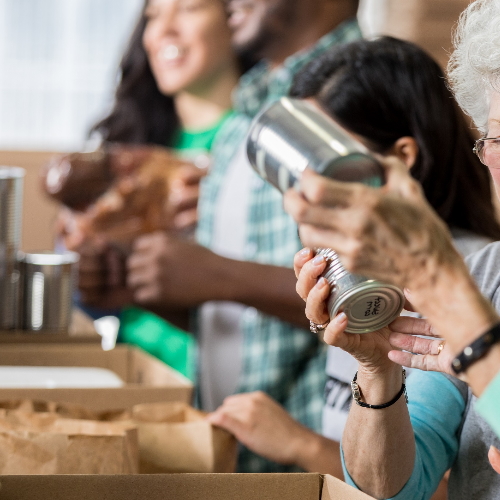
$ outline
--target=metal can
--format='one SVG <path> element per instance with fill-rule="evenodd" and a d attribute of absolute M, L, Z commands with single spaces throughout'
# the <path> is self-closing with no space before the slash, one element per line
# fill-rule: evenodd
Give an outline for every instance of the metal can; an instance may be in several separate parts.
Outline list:
<path fill-rule="evenodd" d="M 326 278 L 331 287 L 331 293 L 328 302 L 328 308 L 331 319 L 335 317 L 338 313 L 343 312 L 347 315 L 348 323 L 346 333 L 366 333 L 377 330 L 386 326 L 399 316 L 404 305 L 404 296 L 401 290 L 395 286 L 350 273 L 344 268 L 335 252 L 330 249 L 318 249 L 317 254 L 323 255 L 327 262 L 327 267 L 322 276 Z"/>
<path fill-rule="evenodd" d="M 19 272 L 17 260 L 17 253 L 20 246 L 22 223 L 22 208 L 23 186 L 25 170 L 18 167 L 0 166 L 0 329 L 5 330 L 18 328 L 19 288 Z"/>
<path fill-rule="evenodd" d="M 73 293 L 75 288 L 77 267 L 79 255 L 72 252 L 59 253 L 43 252 L 41 253 L 25 253 L 20 259 L 23 284 L 23 304 L 22 321 L 24 330 L 38 331 L 42 330 L 57 333 L 67 332 L 70 324 L 72 307 Z"/>
<path fill-rule="evenodd" d="M 358 182 L 378 188 L 384 184 L 384 173 L 381 166 L 364 145 L 360 143 L 324 112 L 310 102 L 284 97 L 264 109 L 253 121 L 247 140 L 247 152 L 250 163 L 256 172 L 283 193 L 288 189 L 295 186 L 306 168 L 311 169 L 322 175 L 341 181 Z M 324 255 L 328 263 L 323 275 L 333 288 L 328 303 L 331 318 L 343 311 L 348 317 L 347 333 L 366 333 L 385 327 L 400 314 L 404 304 L 404 294 L 398 287 L 349 273 L 342 265 L 336 253 L 330 249 L 317 249 L 317 254 Z"/>
<path fill-rule="evenodd" d="M 311 103 L 306 101 L 283 97 L 262 111 L 253 121 L 247 140 L 247 154 L 251 165 L 260 175 L 283 193 L 296 184 L 306 167 L 320 174 L 340 181 L 359 182 L 379 188 L 384 182 L 384 170 L 365 146 L 351 136 L 325 113 Z"/>

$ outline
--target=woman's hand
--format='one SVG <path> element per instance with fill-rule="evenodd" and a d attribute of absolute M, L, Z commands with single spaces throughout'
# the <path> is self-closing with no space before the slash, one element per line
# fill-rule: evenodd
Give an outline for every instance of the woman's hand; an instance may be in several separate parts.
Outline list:
<path fill-rule="evenodd" d="M 196 167 L 195 165 L 187 163 L 179 168 L 174 178 L 171 183 L 167 203 L 167 219 L 169 222 L 167 229 L 184 232 L 194 230 L 198 221 L 198 202 L 200 191 L 200 182 L 207 174 L 207 169 Z"/>
<path fill-rule="evenodd" d="M 391 332 L 389 339 L 390 344 L 399 350 L 391 350 L 388 355 L 391 360 L 403 366 L 411 368 L 415 368 L 426 371 L 435 371 L 444 373 L 455 376 L 451 368 L 451 362 L 455 356 L 449 347 L 445 342 L 426 320 L 412 317 L 402 316 L 389 325 Z M 418 337 L 420 336 L 435 337 L 439 340 Z"/>
<path fill-rule="evenodd" d="M 364 334 L 350 334 L 344 332 L 347 325 L 347 316 L 343 313 L 339 313 L 329 324 L 324 332 L 324 340 L 327 344 L 341 348 L 357 359 L 363 369 L 371 372 L 380 370 L 384 371 L 394 363 L 388 357 L 391 346 L 388 340 L 391 331 L 387 328 Z M 329 320 L 327 302 L 330 292 L 330 286 L 326 279 L 320 277 L 326 266 L 326 262 L 322 255 L 313 258 L 314 254 L 311 250 L 305 249 L 295 255 L 294 266 L 298 279 L 296 288 L 298 293 L 306 302 L 306 315 L 309 320 L 318 324 L 322 324 Z"/>
<path fill-rule="evenodd" d="M 303 173 L 301 181 L 301 194 L 292 189 L 285 194 L 285 208 L 299 224 L 301 239 L 309 247 L 332 248 L 337 252 L 346 268 L 352 272 L 392 283 L 401 287 L 418 288 L 422 284 L 427 285 L 435 279 L 442 265 L 460 263 L 461 259 L 453 247 L 450 235 L 445 225 L 434 212 L 427 202 L 418 183 L 411 178 L 400 161 L 394 158 L 383 159 L 388 183 L 382 188 L 376 189 L 357 183 L 336 182 L 309 171 Z"/>

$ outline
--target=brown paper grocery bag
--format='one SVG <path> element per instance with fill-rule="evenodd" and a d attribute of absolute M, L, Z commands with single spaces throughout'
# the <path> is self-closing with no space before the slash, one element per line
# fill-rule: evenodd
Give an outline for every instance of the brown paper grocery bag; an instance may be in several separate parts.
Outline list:
<path fill-rule="evenodd" d="M 226 431 L 212 426 L 205 418 L 205 414 L 190 407 L 184 403 L 160 403 L 139 405 L 135 406 L 132 411 L 132 422 L 138 428 L 140 456 L 140 473 L 167 473 L 190 472 L 204 473 L 217 472 L 234 472 L 236 466 L 237 450 L 237 443 L 234 437 Z"/>
<path fill-rule="evenodd" d="M 98 422 L 87 420 L 75 420 L 60 418 L 55 414 L 42 413 L 33 414 L 23 411 L 14 411 L 2 410 L 0 417 L 0 474 L 125 474 L 138 472 L 138 445 L 137 430 L 129 425 L 119 422 Z"/>

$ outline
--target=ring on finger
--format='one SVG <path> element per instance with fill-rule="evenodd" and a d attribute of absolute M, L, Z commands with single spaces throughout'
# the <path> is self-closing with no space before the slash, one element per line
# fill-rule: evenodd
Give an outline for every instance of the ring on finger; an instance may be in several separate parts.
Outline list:
<path fill-rule="evenodd" d="M 315 334 L 318 334 L 322 332 L 326 329 L 330 322 L 331 321 L 328 321 L 322 324 L 318 324 L 313 322 L 314 321 L 310 321 L 310 331 Z"/>
<path fill-rule="evenodd" d="M 445 341 L 441 341 L 438 346 L 437 351 L 437 355 L 439 355 L 442 351 L 445 345 Z"/>

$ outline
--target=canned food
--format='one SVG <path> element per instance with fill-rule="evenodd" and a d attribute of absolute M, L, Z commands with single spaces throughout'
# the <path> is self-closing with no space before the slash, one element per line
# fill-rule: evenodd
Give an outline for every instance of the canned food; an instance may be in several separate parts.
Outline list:
<path fill-rule="evenodd" d="M 247 152 L 250 163 L 256 172 L 283 193 L 296 185 L 305 169 L 309 168 L 322 175 L 341 181 L 358 182 L 378 188 L 384 184 L 384 173 L 381 166 L 364 145 L 360 143 L 324 112 L 310 102 L 285 97 L 267 107 L 254 119 L 247 140 Z M 401 290 L 394 286 L 349 273 L 342 265 L 336 253 L 330 249 L 317 249 L 317 253 L 324 255 L 327 261 L 327 267 L 323 275 L 331 285 L 332 290 L 328 304 L 331 318 L 343 311 L 348 317 L 347 333 L 366 333 L 385 327 L 400 314 L 404 304 L 404 296 Z"/>
<path fill-rule="evenodd" d="M 25 174 L 25 170 L 18 167 L 0 166 L 0 261 L 8 259 L 15 259 L 16 253 L 19 249 L 22 225 L 22 209 L 23 183 Z"/>
<path fill-rule="evenodd" d="M 260 175 L 283 193 L 297 183 L 306 167 L 311 169 L 322 175 L 341 181 L 358 182 L 377 187 L 384 183 L 384 170 L 366 147 L 349 134 L 326 114 L 310 102 L 283 97 L 265 109 L 254 119 L 247 140 L 247 153 L 251 165 Z"/>
<path fill-rule="evenodd" d="M 0 260 L 0 330 L 10 330 L 20 328 L 19 317 L 20 291 L 20 277 L 19 264 L 15 258 Z"/>
<path fill-rule="evenodd" d="M 351 274 L 344 268 L 335 252 L 330 249 L 318 249 L 317 254 L 323 255 L 327 262 L 327 267 L 322 276 L 328 281 L 331 287 L 331 292 L 328 303 L 328 308 L 331 319 L 341 312 L 346 314 L 348 321 L 346 333 L 365 333 L 377 330 L 386 326 L 399 315 L 404 305 L 404 295 L 398 287 L 375 280 L 371 280 L 362 276 Z"/>
<path fill-rule="evenodd" d="M 53 332 L 65 332 L 69 329 L 72 307 L 72 298 L 76 281 L 77 263 L 79 259 L 78 254 L 72 252 L 60 253 L 43 252 L 24 254 L 21 258 L 21 271 L 23 282 L 23 329 L 37 331 L 41 330 Z"/>

